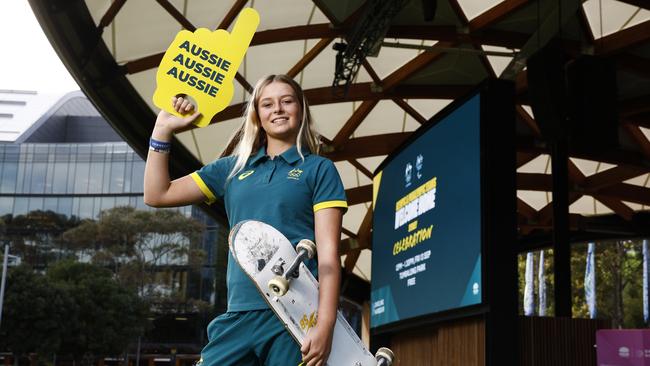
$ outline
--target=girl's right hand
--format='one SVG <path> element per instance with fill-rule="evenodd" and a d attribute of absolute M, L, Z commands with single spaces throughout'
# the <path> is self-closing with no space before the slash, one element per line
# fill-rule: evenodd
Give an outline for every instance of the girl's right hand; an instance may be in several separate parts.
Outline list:
<path fill-rule="evenodd" d="M 156 119 L 155 129 L 167 134 L 171 134 L 184 131 L 190 129 L 192 122 L 200 115 L 200 111 L 195 111 L 195 107 L 188 98 L 182 96 L 172 98 L 172 105 L 175 111 L 184 117 L 178 117 L 163 110 L 160 111 Z"/>

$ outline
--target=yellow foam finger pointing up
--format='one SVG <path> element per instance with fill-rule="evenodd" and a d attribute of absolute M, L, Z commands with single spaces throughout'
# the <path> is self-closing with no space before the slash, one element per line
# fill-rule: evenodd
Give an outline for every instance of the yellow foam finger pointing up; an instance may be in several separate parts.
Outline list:
<path fill-rule="evenodd" d="M 171 98 L 179 94 L 185 94 L 190 96 L 196 101 L 198 110 L 203 114 L 193 123 L 199 127 L 207 126 L 215 115 L 229 105 L 234 91 L 233 80 L 241 63 L 259 23 L 259 15 L 253 8 L 247 8 L 242 10 L 233 27 L 232 34 L 220 29 L 213 32 L 205 28 L 200 28 L 193 32 L 185 30 L 179 32 L 165 53 L 159 66 L 156 78 L 157 86 L 152 100 L 156 106 L 174 115 L 181 116 L 172 109 Z"/>

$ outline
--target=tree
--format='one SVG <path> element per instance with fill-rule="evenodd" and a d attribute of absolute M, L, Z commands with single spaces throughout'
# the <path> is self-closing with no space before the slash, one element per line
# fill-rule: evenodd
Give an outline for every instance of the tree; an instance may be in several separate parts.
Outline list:
<path fill-rule="evenodd" d="M 69 246 L 77 248 L 92 256 L 93 262 L 111 269 L 123 285 L 136 287 L 141 295 L 150 299 L 164 297 L 173 298 L 175 288 L 169 285 L 168 277 L 172 277 L 175 271 L 197 270 L 203 262 L 204 254 L 199 248 L 200 239 L 203 232 L 203 225 L 194 219 L 186 217 L 181 212 L 170 210 L 139 211 L 131 207 L 117 207 L 102 212 L 97 221 L 87 221 L 63 234 L 63 239 Z"/>
<path fill-rule="evenodd" d="M 130 342 L 143 333 L 147 323 L 147 305 L 135 292 L 124 287 L 117 283 L 109 270 L 94 265 L 68 261 L 61 261 L 47 271 L 47 278 L 55 285 L 65 289 L 67 294 L 75 304 L 76 311 L 67 315 L 59 353 L 69 355 L 77 362 L 89 363 L 97 357 L 119 354 L 124 351 Z"/>
<path fill-rule="evenodd" d="M 598 318 L 612 319 L 612 328 L 636 328 L 643 327 L 642 300 L 642 254 L 640 241 L 620 240 L 614 241 L 601 241 L 596 243 L 596 262 L 595 266 L 596 282 L 596 293 Z M 585 299 L 584 281 L 587 247 L 587 243 L 577 243 L 572 246 L 572 279 L 573 317 L 588 317 L 589 313 Z"/>
<path fill-rule="evenodd" d="M 553 273 L 554 269 L 554 258 L 552 249 L 546 248 L 544 251 L 544 279 L 546 286 L 546 316 L 554 316 L 554 277 Z M 525 282 L 526 256 L 527 253 L 521 253 L 518 257 L 518 270 L 519 292 L 519 314 L 523 316 L 523 305 Z M 538 314 L 539 308 L 539 278 L 538 280 L 539 268 L 540 252 L 534 252 L 534 277 L 534 284 L 535 309 L 535 313 Z"/>
<path fill-rule="evenodd" d="M 19 357 L 35 351 L 42 357 L 55 353 L 59 347 L 65 331 L 64 325 L 69 324 L 70 315 L 77 312 L 76 305 L 70 298 L 65 290 L 58 286 L 54 286 L 42 275 L 35 273 L 26 265 L 10 269 L 8 276 L 3 308 L 2 325 L 0 329 L 0 349 L 11 351 Z M 16 364 L 19 358 L 15 358 Z"/>
<path fill-rule="evenodd" d="M 70 217 L 50 211 L 35 210 L 23 215 L 14 216 L 6 215 L 3 218 L 4 225 L 3 235 L 3 239 L 11 242 L 13 253 L 21 257 L 22 261 L 34 267 L 43 268 L 47 267 L 48 263 L 61 259 L 67 256 L 59 240 L 62 233 L 78 225 L 80 221 L 75 217 Z"/>

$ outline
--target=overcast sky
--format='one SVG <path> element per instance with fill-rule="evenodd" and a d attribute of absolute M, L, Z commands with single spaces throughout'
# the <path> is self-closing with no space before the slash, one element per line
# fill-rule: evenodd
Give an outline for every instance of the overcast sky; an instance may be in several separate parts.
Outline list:
<path fill-rule="evenodd" d="M 64 66 L 51 46 L 37 21 L 27 0 L 3 0 L 0 15 L 0 35 L 2 47 L 2 55 L 0 59 L 0 89 L 27 90 L 42 92 L 61 92 L 78 90 L 79 88 Z"/>

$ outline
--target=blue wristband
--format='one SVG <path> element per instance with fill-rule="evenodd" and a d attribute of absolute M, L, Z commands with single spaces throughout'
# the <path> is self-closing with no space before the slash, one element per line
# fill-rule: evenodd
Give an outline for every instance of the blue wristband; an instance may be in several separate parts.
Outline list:
<path fill-rule="evenodd" d="M 150 138 L 149 146 L 149 150 L 160 153 L 169 153 L 171 149 L 171 143 L 169 142 L 165 142 L 156 140 L 152 138 Z"/>
<path fill-rule="evenodd" d="M 149 144 L 151 148 L 157 151 L 169 151 L 171 148 L 171 142 L 165 142 L 156 140 L 152 138 L 150 138 L 150 140 Z"/>

